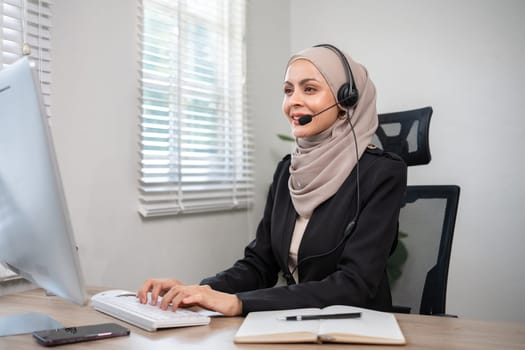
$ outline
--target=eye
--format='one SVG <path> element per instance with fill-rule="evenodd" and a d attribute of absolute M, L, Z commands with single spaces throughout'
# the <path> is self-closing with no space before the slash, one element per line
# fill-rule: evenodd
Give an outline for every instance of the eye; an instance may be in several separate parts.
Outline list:
<path fill-rule="evenodd" d="M 313 93 L 317 91 L 317 89 L 315 87 L 311 86 L 306 86 L 304 89 L 305 92 L 308 93 Z"/>
<path fill-rule="evenodd" d="M 293 92 L 293 89 L 289 87 L 284 87 L 284 94 L 289 95 Z"/>

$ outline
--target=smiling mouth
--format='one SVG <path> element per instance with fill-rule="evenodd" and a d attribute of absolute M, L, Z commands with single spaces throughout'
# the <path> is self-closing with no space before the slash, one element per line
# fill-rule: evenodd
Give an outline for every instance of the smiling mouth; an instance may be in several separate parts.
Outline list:
<path fill-rule="evenodd" d="M 296 116 L 291 118 L 293 122 L 294 125 L 298 125 L 301 126 L 301 125 L 299 121 L 301 117 L 302 116 Z"/>
<path fill-rule="evenodd" d="M 306 114 L 293 114 L 295 115 L 291 115 L 290 118 L 296 121 L 297 121 L 302 117 L 305 115 L 308 115 Z"/>

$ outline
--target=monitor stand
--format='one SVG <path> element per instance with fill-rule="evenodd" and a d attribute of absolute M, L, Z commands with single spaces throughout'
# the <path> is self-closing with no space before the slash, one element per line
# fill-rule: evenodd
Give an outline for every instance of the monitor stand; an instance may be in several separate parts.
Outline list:
<path fill-rule="evenodd" d="M 34 312 L 33 313 L 17 314 L 0 317 L 0 336 L 5 336 L 29 333 L 36 331 L 50 329 L 63 328 L 62 324 L 45 314 Z"/>

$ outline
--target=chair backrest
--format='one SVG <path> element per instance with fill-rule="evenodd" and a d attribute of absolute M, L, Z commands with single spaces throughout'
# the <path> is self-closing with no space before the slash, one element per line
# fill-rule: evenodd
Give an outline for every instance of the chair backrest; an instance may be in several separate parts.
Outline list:
<path fill-rule="evenodd" d="M 407 186 L 406 201 L 400 212 L 399 225 L 400 238 L 397 246 L 389 261 L 389 276 L 391 283 L 394 312 L 413 312 L 423 314 L 445 314 L 447 281 L 450 257 L 460 191 L 459 187 L 455 185 L 419 185 L 417 186 Z"/>
<path fill-rule="evenodd" d="M 399 221 L 399 237 L 398 244 L 388 262 L 388 272 L 391 284 L 394 311 L 399 312 L 427 314 L 445 314 L 448 271 L 460 190 L 458 186 L 422 185 L 424 186 L 407 186 L 405 204 L 401 209 Z M 433 111 L 432 106 L 404 111 L 379 114 L 379 124 L 373 142 L 386 151 L 399 154 L 408 166 L 428 164 L 431 160 L 429 141 L 429 128 Z"/>
<path fill-rule="evenodd" d="M 430 121 L 433 111 L 431 106 L 412 110 L 389 113 L 379 114 L 379 124 L 374 141 L 379 147 L 386 151 L 395 153 L 402 157 L 408 166 L 428 164 L 431 160 L 431 156 L 429 146 L 429 131 Z"/>

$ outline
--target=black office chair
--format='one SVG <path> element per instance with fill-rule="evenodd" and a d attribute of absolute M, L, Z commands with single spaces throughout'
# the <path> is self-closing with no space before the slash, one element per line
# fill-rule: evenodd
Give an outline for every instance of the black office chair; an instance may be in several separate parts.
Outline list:
<path fill-rule="evenodd" d="M 460 191 L 459 185 L 408 185 L 405 202 L 400 212 L 399 227 L 401 238 L 396 249 L 389 260 L 390 269 L 397 268 L 399 273 L 395 280 L 390 273 L 394 311 L 408 313 L 412 312 L 430 315 L 446 315 L 446 295 L 449 265 Z"/>
<path fill-rule="evenodd" d="M 442 315 L 446 314 L 446 293 L 449 263 L 460 191 L 459 187 L 455 185 L 444 186 L 440 185 L 432 185 L 412 186 L 408 185 L 406 194 L 405 203 L 400 212 L 398 245 L 388 261 L 388 272 L 392 290 L 394 312 Z M 412 110 L 379 115 L 379 124 L 374 142 L 386 151 L 395 153 L 402 157 L 408 166 L 429 164 L 431 157 L 429 143 L 429 125 L 433 110 L 429 107 Z"/>
<path fill-rule="evenodd" d="M 395 153 L 402 157 L 408 166 L 421 165 L 428 164 L 431 159 L 429 144 L 429 131 L 430 121 L 433 111 L 431 107 L 425 107 L 423 108 L 398 112 L 379 114 L 379 125 L 375 137 L 374 142 L 384 150 Z"/>

